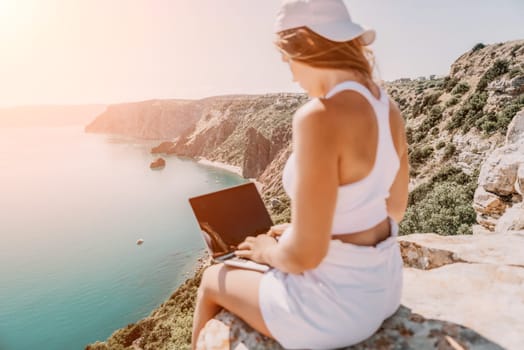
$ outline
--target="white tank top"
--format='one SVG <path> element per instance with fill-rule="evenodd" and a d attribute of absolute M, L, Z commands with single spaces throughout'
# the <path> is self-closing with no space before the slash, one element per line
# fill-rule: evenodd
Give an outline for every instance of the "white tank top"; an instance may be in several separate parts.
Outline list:
<path fill-rule="evenodd" d="M 389 99 L 384 89 L 380 88 L 380 99 L 376 99 L 364 85 L 354 81 L 346 81 L 336 85 L 326 94 L 325 99 L 329 98 L 343 90 L 353 90 L 364 96 L 373 108 L 378 121 L 378 143 L 374 165 L 370 173 L 364 178 L 353 183 L 339 186 L 331 233 L 337 234 L 357 232 L 368 229 L 378 224 L 387 217 L 386 200 L 389 196 L 389 190 L 400 167 L 400 163 L 390 131 L 389 114 Z M 296 170 L 294 153 L 291 153 L 283 169 L 282 180 L 284 189 L 291 199 L 293 195 L 294 178 Z"/>

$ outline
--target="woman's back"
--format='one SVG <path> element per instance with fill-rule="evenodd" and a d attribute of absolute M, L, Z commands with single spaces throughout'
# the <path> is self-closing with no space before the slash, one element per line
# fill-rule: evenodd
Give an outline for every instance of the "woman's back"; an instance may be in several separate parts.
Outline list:
<path fill-rule="evenodd" d="M 390 196 L 390 188 L 394 182 L 400 166 L 400 155 L 402 155 L 403 141 L 403 124 L 397 108 L 391 103 L 384 89 L 379 89 L 379 96 L 375 96 L 365 87 L 356 81 L 345 81 L 333 87 L 326 95 L 324 99 L 320 99 L 312 109 L 321 108 L 325 117 L 330 119 L 329 124 L 337 146 L 339 186 L 332 230 L 332 234 L 342 234 L 362 231 L 373 227 L 385 219 L 388 215 L 386 199 Z M 293 153 L 284 168 L 283 184 L 287 193 L 292 197 L 295 167 L 291 164 L 296 160 Z"/>

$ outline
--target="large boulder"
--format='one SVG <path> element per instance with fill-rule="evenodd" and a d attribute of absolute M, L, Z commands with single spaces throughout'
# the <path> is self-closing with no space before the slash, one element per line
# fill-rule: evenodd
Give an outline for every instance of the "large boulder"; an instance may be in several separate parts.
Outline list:
<path fill-rule="evenodd" d="M 504 201 L 502 201 L 500 197 L 495 194 L 491 192 L 487 192 L 481 185 L 476 190 L 474 194 L 474 201 L 473 206 L 476 211 L 483 214 L 494 216 L 500 216 L 505 211 L 507 206 Z"/>
<path fill-rule="evenodd" d="M 523 160 L 524 156 L 524 153 L 520 154 L 518 152 L 518 148 L 516 144 L 510 144 L 496 150 L 490 155 L 482 166 L 479 176 L 478 183 L 487 191 L 502 196 L 506 196 L 515 192 L 515 184 L 519 162 Z"/>
<path fill-rule="evenodd" d="M 524 203 L 519 203 L 506 210 L 504 214 L 500 217 L 496 224 L 495 231 L 500 232 L 515 231 L 524 230 Z M 524 249 L 524 246 L 520 247 Z"/>
<path fill-rule="evenodd" d="M 518 302 L 524 298 L 524 256 L 518 247 L 524 247 L 524 231 L 514 233 L 443 236 L 432 234 L 415 234 L 398 237 L 405 266 L 402 305 L 395 314 L 386 320 L 375 334 L 366 340 L 347 349 L 509 349 L 521 349 L 524 331 L 524 322 L 521 317 L 524 313 L 524 303 Z M 256 350 L 260 349 L 273 350 L 283 349 L 277 342 L 259 334 L 241 320 L 226 311 L 221 311 L 214 319 L 208 322 L 200 335 L 197 348 L 201 350 L 242 349 Z"/>
<path fill-rule="evenodd" d="M 483 349 L 502 350 L 503 348 L 472 330 L 463 326 L 449 322 L 433 319 L 428 319 L 418 314 L 412 313 L 410 309 L 401 305 L 397 311 L 390 318 L 386 319 L 379 329 L 373 336 L 358 344 L 343 349 L 348 350 L 391 349 Z M 223 309 L 216 317 L 208 322 L 200 334 L 197 344 L 196 350 L 285 350 L 279 343 L 258 333 L 240 319 Z"/>
<path fill-rule="evenodd" d="M 481 168 L 478 180 L 478 187 L 475 192 L 473 206 L 477 214 L 477 222 L 484 227 L 492 231 L 507 231 L 511 228 L 518 229 L 522 226 L 520 216 L 522 211 L 517 208 L 506 215 L 505 211 L 517 204 L 522 203 L 524 184 L 524 110 L 516 115 L 509 126 L 506 138 L 506 144 L 492 152 L 483 164 Z M 499 225 L 498 221 L 504 216 L 504 222 Z"/>
<path fill-rule="evenodd" d="M 515 184 L 515 190 L 522 196 L 524 196 L 524 163 L 521 163 L 517 171 L 517 178 Z"/>
<path fill-rule="evenodd" d="M 155 170 L 164 168 L 166 164 L 165 160 L 163 158 L 159 158 L 152 162 L 151 161 L 150 168 L 154 170 Z"/>
<path fill-rule="evenodd" d="M 497 235 L 488 234 L 453 236 L 440 236 L 433 234 L 419 234 L 403 236 L 398 240 L 415 242 L 425 247 L 453 252 L 456 257 L 464 261 L 445 265 L 439 268 L 424 271 L 407 266 L 404 271 L 404 285 L 402 303 L 416 312 L 428 318 L 444 319 L 470 328 L 508 349 L 520 349 L 524 339 L 524 322 L 521 315 L 524 315 L 524 303 L 520 302 L 524 297 L 524 256 L 521 251 L 524 246 L 524 231 L 517 232 L 501 232 Z"/>
<path fill-rule="evenodd" d="M 508 130 L 506 136 L 506 144 L 515 143 L 520 139 L 524 137 L 524 109 L 523 109 L 515 115 L 509 125 Z"/>
<path fill-rule="evenodd" d="M 518 76 L 510 79 L 504 78 L 498 79 L 493 81 L 488 84 L 487 89 L 488 91 L 492 91 L 499 94 L 504 94 L 512 96 L 516 96 L 524 92 L 524 76 Z"/>

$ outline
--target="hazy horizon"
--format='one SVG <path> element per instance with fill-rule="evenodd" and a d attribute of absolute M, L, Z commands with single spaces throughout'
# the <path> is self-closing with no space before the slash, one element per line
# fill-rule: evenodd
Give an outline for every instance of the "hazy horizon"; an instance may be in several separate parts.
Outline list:
<path fill-rule="evenodd" d="M 280 0 L 230 0 L 226 3 L 209 0 L 116 0 L 109 2 L 99 0 L 70 2 L 65 0 L 1 0 L 0 5 L 0 48 L 2 55 L 0 66 L 0 109 L 24 106 L 50 106 L 106 105 L 158 99 L 192 99 L 235 94 L 259 94 L 281 92 L 302 92 L 299 86 L 291 81 L 291 74 L 272 44 L 274 19 Z M 445 0 L 435 3 L 423 3 L 413 0 L 385 1 L 345 0 L 355 21 L 377 30 L 377 40 L 371 47 L 375 53 L 381 78 L 385 81 L 431 75 L 446 76 L 454 60 L 478 43 L 491 44 L 524 38 L 522 19 L 524 3 L 518 0 L 503 0 L 498 2 L 465 0 L 460 2 Z"/>

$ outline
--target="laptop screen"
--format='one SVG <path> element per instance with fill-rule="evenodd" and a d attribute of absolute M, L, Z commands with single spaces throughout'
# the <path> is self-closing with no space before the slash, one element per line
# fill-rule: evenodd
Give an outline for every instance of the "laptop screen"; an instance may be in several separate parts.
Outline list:
<path fill-rule="evenodd" d="M 211 254 L 214 258 L 231 252 L 248 236 L 255 236 L 268 231 L 273 223 L 254 183 L 249 182 L 244 184 L 228 188 L 218 191 L 190 198 L 189 201 Z"/>

